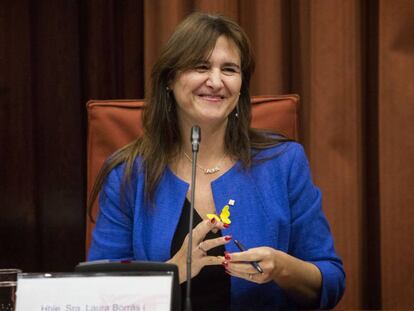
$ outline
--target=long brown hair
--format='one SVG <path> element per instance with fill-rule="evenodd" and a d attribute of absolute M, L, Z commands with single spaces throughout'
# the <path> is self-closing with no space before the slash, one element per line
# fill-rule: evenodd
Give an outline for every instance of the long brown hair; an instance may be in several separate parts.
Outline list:
<path fill-rule="evenodd" d="M 151 89 L 142 115 L 143 121 L 143 136 L 113 154 L 106 162 L 102 168 L 96 180 L 89 199 L 88 206 L 89 212 L 107 176 L 112 169 L 121 163 L 125 163 L 124 182 L 128 183 L 134 170 L 143 169 L 145 181 L 145 191 L 147 198 L 151 201 L 158 182 L 170 159 L 176 155 L 180 149 L 181 139 L 174 97 L 168 90 L 168 85 L 175 77 L 178 72 L 193 69 L 199 62 L 208 58 L 212 51 L 218 38 L 223 35 L 234 42 L 240 53 L 242 82 L 236 115 L 236 110 L 229 114 L 225 137 L 225 147 L 228 154 L 241 161 L 244 167 L 249 168 L 252 163 L 252 149 L 262 149 L 273 146 L 286 139 L 280 136 L 276 136 L 250 128 L 251 114 L 251 105 L 249 87 L 251 76 L 254 70 L 254 62 L 250 43 L 248 37 L 238 24 L 226 17 L 200 13 L 193 13 L 180 23 L 164 48 L 158 60 L 153 67 L 151 78 Z M 140 169 L 134 166 L 137 156 L 142 158 Z"/>

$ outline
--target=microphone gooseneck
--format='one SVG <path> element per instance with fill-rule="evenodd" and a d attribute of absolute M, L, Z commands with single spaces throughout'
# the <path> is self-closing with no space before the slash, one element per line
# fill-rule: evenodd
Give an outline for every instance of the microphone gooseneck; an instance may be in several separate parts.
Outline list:
<path fill-rule="evenodd" d="M 199 126 L 195 125 L 191 129 L 191 135 L 190 139 L 192 146 L 192 167 L 191 190 L 190 197 L 191 201 L 190 204 L 189 229 L 189 235 L 187 253 L 187 271 L 186 288 L 185 311 L 192 311 L 191 302 L 191 274 L 192 252 L 192 239 L 193 223 L 194 205 L 196 178 L 196 170 L 197 154 L 199 149 L 199 145 L 201 140 L 201 130 Z"/>

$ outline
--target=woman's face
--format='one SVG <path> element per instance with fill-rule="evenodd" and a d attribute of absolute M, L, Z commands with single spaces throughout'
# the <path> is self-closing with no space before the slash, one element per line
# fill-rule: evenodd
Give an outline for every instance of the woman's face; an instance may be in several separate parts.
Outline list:
<path fill-rule="evenodd" d="M 234 109 L 237 104 L 240 92 L 242 82 L 240 58 L 239 52 L 234 42 L 228 39 L 224 36 L 220 36 L 217 40 L 214 48 L 209 58 L 205 61 L 198 64 L 192 69 L 177 74 L 170 87 L 173 91 L 177 106 L 178 119 L 183 123 L 189 126 L 196 125 L 214 126 L 227 121 L 227 117 Z"/>

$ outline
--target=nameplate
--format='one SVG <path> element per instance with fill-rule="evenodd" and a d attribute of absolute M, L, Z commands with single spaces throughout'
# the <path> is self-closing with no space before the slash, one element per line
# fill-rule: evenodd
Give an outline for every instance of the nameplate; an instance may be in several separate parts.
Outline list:
<path fill-rule="evenodd" d="M 157 275 L 135 275 L 119 273 L 109 275 L 105 274 L 78 275 L 71 273 L 57 273 L 55 274 L 21 274 L 18 279 L 16 297 L 16 311 L 23 311 L 31 310 L 36 311 L 147 311 L 170 310 L 171 306 L 173 275 L 168 273 L 164 273 Z"/>

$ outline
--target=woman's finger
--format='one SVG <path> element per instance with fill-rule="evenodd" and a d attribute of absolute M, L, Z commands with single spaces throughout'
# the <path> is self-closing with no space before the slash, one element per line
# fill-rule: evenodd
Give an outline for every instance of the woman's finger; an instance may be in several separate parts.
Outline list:
<path fill-rule="evenodd" d="M 223 261 L 224 261 L 224 257 L 222 256 L 204 256 L 204 257 L 200 259 L 202 265 L 205 266 L 218 265 L 222 265 Z"/>
<path fill-rule="evenodd" d="M 259 273 L 256 271 L 250 273 L 246 272 L 238 272 L 231 268 L 227 268 L 226 271 L 229 275 L 247 280 L 248 281 L 254 282 L 260 284 L 265 283 L 269 281 L 266 275 Z"/>
<path fill-rule="evenodd" d="M 211 239 L 205 240 L 199 243 L 198 246 L 198 247 L 207 252 L 208 251 L 216 247 L 227 244 L 232 239 L 231 235 L 224 235 L 226 236 Z"/>
<path fill-rule="evenodd" d="M 210 220 L 206 219 L 208 220 L 204 220 L 197 225 L 193 230 L 193 241 L 194 245 L 198 245 L 204 239 L 208 232 L 212 230 L 214 228 L 219 228 L 219 225 L 218 225 L 216 220 L 214 219 Z"/>
<path fill-rule="evenodd" d="M 225 261 L 223 264 L 225 267 L 227 269 L 235 273 L 242 274 L 253 274 L 258 273 L 256 269 L 248 262 L 237 262 L 237 263 Z"/>
<path fill-rule="evenodd" d="M 258 247 L 260 248 L 252 248 L 248 250 L 241 252 L 237 252 L 229 254 L 228 253 L 229 258 L 232 262 L 259 261 L 260 261 L 268 255 L 267 253 L 268 253 L 266 249 L 262 247 Z"/>

